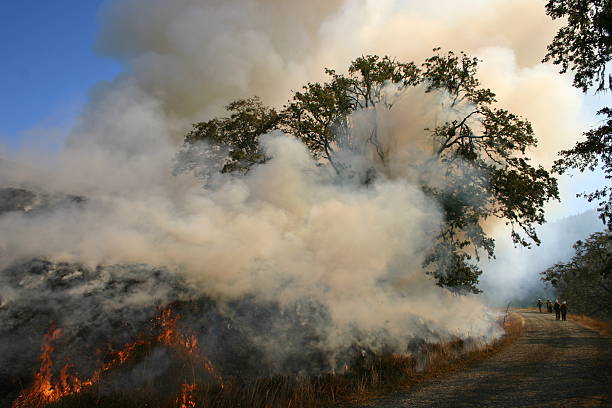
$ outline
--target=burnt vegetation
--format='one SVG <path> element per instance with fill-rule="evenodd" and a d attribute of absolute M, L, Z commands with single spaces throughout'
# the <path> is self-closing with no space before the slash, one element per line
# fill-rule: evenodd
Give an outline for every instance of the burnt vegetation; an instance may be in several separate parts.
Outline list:
<path fill-rule="evenodd" d="M 14 407 L 128 407 L 132 406 L 173 407 L 215 406 L 220 407 L 312 406 L 333 405 L 420 378 L 427 373 L 463 359 L 482 346 L 481 339 L 463 340 L 448 334 L 436 335 L 423 320 L 415 331 L 429 333 L 428 343 L 419 337 L 396 339 L 385 333 L 352 333 L 352 340 L 334 351 L 322 347 L 324 328 L 332 324 L 324 305 L 305 299 L 288 307 L 247 296 L 230 301 L 221 301 L 203 295 L 180 276 L 163 268 L 137 264 L 87 266 L 83 264 L 35 258 L 15 262 L 1 268 L 0 280 L 6 298 L 0 299 L 0 348 L 3 352 L 3 363 L 0 367 L 0 404 Z M 88 200 L 75 196 L 42 194 L 20 189 L 4 189 L 4 214 L 17 212 L 29 217 L 38 217 L 58 207 L 84 206 Z M 397 353 L 397 343 L 404 344 L 402 353 Z"/>
<path fill-rule="evenodd" d="M 359 339 L 331 355 L 320 347 L 319 326 L 330 323 L 321 305 L 306 302 L 289 309 L 247 298 L 224 304 L 191 291 L 181 279 L 166 271 L 141 265 L 122 265 L 102 266 L 92 269 L 80 264 L 58 263 L 38 259 L 11 265 L 3 271 L 4 286 L 38 296 L 39 302 L 9 301 L 0 308 L 0 348 L 9 356 L 0 369 L 0 403 L 14 407 L 192 407 L 199 406 L 222 407 L 314 406 L 332 405 L 422 378 L 426 373 L 444 368 L 482 352 L 482 341 L 445 338 L 429 343 L 419 338 L 405 339 L 406 348 L 400 355 L 384 348 L 374 350 L 360 344 Z M 272 331 L 284 334 L 279 338 L 268 335 Z M 486 346 L 490 352 L 496 346 Z"/>
<path fill-rule="evenodd" d="M 68 397 L 46 406 L 67 408 L 84 406 L 99 407 L 198 407 L 202 406 L 223 408 L 238 407 L 312 407 L 350 405 L 350 403 L 401 385 L 407 385 L 424 378 L 431 373 L 450 369 L 461 360 L 477 358 L 494 351 L 501 343 L 479 352 L 474 352 L 472 347 L 462 341 L 458 340 L 445 344 L 426 345 L 421 348 L 419 357 L 385 353 L 378 356 L 356 358 L 354 366 L 343 373 L 301 377 L 282 375 L 258 378 L 250 381 L 230 377 L 222 383 L 198 383 L 189 388 L 187 393 L 182 392 L 179 383 L 171 381 L 172 373 L 155 383 L 140 388 L 109 393 L 94 389 Z M 181 375 L 181 371 L 174 373 Z"/>

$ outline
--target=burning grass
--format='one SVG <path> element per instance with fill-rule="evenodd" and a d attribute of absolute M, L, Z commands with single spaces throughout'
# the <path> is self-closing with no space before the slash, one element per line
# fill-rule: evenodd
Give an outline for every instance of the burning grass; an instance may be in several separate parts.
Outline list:
<path fill-rule="evenodd" d="M 374 397 L 395 388 L 409 386 L 414 383 L 461 367 L 470 362 L 487 357 L 518 337 L 522 329 L 521 317 L 512 314 L 502 322 L 507 335 L 493 344 L 483 346 L 477 342 L 459 340 L 433 344 L 420 343 L 413 346 L 414 352 L 408 355 L 385 353 L 378 355 L 360 350 L 350 366 L 345 366 L 343 372 L 314 376 L 280 376 L 264 377 L 246 381 L 235 377 L 222 377 L 205 355 L 195 336 L 182 334 L 179 323 L 181 316 L 166 306 L 152 322 L 154 329 L 120 349 L 108 352 L 90 376 L 82 378 L 73 373 L 73 365 L 67 361 L 58 372 L 54 370 L 53 354 L 56 342 L 63 335 L 60 328 L 52 327 L 44 338 L 39 367 L 30 386 L 22 391 L 12 405 L 13 408 L 139 407 L 180 408 L 213 407 L 225 408 L 244 407 L 313 407 L 345 405 Z M 175 364 L 166 368 L 163 376 L 156 376 L 139 387 L 110 391 L 106 383 L 113 382 L 113 371 L 119 371 L 124 367 L 134 366 L 145 356 L 160 347 L 173 353 Z"/>

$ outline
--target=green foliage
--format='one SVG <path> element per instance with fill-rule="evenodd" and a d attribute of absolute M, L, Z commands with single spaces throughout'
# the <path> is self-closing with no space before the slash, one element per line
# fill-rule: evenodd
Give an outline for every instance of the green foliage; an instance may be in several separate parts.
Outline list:
<path fill-rule="evenodd" d="M 476 76 L 479 61 L 462 53 L 441 53 L 439 48 L 419 67 L 414 62 L 403 63 L 389 57 L 361 56 L 351 63 L 345 75 L 327 68 L 328 82 L 307 84 L 279 111 L 264 107 L 256 97 L 228 105 L 231 116 L 196 124 L 185 140 L 185 151 L 200 141 L 207 141 L 213 152 L 230 151 L 223 163 L 222 172 L 246 172 L 249 167 L 266 160 L 258 145 L 258 135 L 277 129 L 299 138 L 308 148 L 315 159 L 332 166 L 339 178 L 359 180 L 366 186 L 379 175 L 390 176 L 389 157 L 393 145 L 380 138 L 381 129 L 376 110 L 391 110 L 408 89 L 419 87 L 427 93 L 435 93 L 448 103 L 452 118 L 423 131 L 432 140 L 433 150 L 424 154 L 423 163 L 406 163 L 406 166 L 430 166 L 443 174 L 443 181 L 433 183 L 424 176 L 420 181 L 421 190 L 438 203 L 444 214 L 444 222 L 425 263 L 427 272 L 435 277 L 438 283 L 462 291 L 478 292 L 477 283 L 481 270 L 475 265 L 481 251 L 490 257 L 494 255 L 494 241 L 486 235 L 481 225 L 489 217 L 503 218 L 512 228 L 512 237 L 517 244 L 529 245 L 527 238 L 539 243 L 533 226 L 544 221 L 543 205 L 549 200 L 558 197 L 556 181 L 544 168 L 531 166 L 525 153 L 537 143 L 530 122 L 495 105 L 495 94 L 490 90 L 482 87 Z M 353 169 L 345 153 L 360 154 L 373 158 L 370 169 Z M 357 132 L 353 112 L 370 112 L 371 122 L 368 129 Z"/>
<path fill-rule="evenodd" d="M 309 148 L 316 160 L 322 157 L 327 159 L 339 173 L 334 157 L 336 134 L 349 126 L 346 122 L 348 115 L 351 111 L 351 105 L 347 95 L 349 82 L 339 79 L 330 83 L 321 84 L 317 83 L 310 83 L 303 87 L 303 92 L 295 92 L 293 99 L 285 108 L 283 125 L 285 129 L 300 139 Z"/>
<path fill-rule="evenodd" d="M 393 84 L 397 86 L 400 91 L 410 86 L 415 86 L 419 84 L 419 77 L 420 69 L 413 63 L 401 63 L 387 56 L 381 57 L 373 55 L 359 57 L 351 63 L 348 70 L 350 83 L 349 90 L 349 97 L 353 102 L 353 109 L 366 108 L 370 107 L 382 102 L 386 103 L 386 108 L 392 108 L 392 103 L 384 98 L 382 91 L 383 87 L 387 84 Z M 337 79 L 341 77 L 334 73 L 336 72 L 327 70 Z"/>
<path fill-rule="evenodd" d="M 357 58 L 348 68 L 348 76 L 341 75 L 330 69 L 325 70 L 332 80 L 322 84 L 309 82 L 301 92 L 295 92 L 293 98 L 285 108 L 284 130 L 300 138 L 311 151 L 316 159 L 323 157 L 331 164 L 340 176 L 346 169 L 346 165 L 337 161 L 334 154 L 336 149 L 344 149 L 359 150 L 362 146 L 352 137 L 350 119 L 350 114 L 356 110 L 374 108 L 381 103 L 388 109 L 392 109 L 393 103 L 383 91 L 386 85 L 394 84 L 399 92 L 410 86 L 416 86 L 419 82 L 419 70 L 414 63 L 400 63 L 388 57 L 370 55 Z M 381 145 L 377 137 L 375 126 L 369 141 L 380 149 Z M 379 152 L 380 157 L 384 154 Z"/>
<path fill-rule="evenodd" d="M 560 174 L 562 174 L 570 168 L 577 169 L 582 172 L 588 169 L 592 171 L 599 167 L 604 171 L 605 177 L 608 181 L 612 179 L 612 109 L 608 108 L 604 108 L 597 113 L 608 117 L 607 122 L 598 128 L 589 131 L 584 134 L 585 140 L 577 143 L 572 149 L 561 151 L 559 154 L 561 158 L 556 161 L 553 170 Z M 578 195 L 585 197 L 589 202 L 598 201 L 598 210 L 603 222 L 607 224 L 608 230 L 612 231 L 612 186 L 608 185 L 600 188 L 590 193 L 584 193 Z"/>
<path fill-rule="evenodd" d="M 559 31 L 549 46 L 544 61 L 549 61 L 562 66 L 561 73 L 572 70 L 574 75 L 574 86 L 585 92 L 595 83 L 598 91 L 610 90 L 612 86 L 612 75 L 606 75 L 607 69 L 606 65 L 612 60 L 612 2 L 608 0 L 549 0 L 546 6 L 546 12 L 553 18 L 567 18 L 567 23 Z M 588 169 L 592 171 L 601 165 L 607 180 L 612 179 L 612 110 L 608 107 L 599 111 L 598 115 L 605 115 L 609 118 L 605 124 L 584 134 L 586 141 L 578 142 L 572 149 L 561 151 L 553 169 L 560 175 L 570 169 L 576 169 L 582 172 Z M 592 192 L 577 195 L 587 198 L 589 202 L 598 201 L 598 210 L 604 223 L 612 231 L 612 187 L 608 184 Z"/>
<path fill-rule="evenodd" d="M 598 90 L 610 89 L 612 85 L 612 76 L 606 74 L 606 64 L 612 60 L 612 2 L 608 0 L 549 0 L 546 6 L 546 13 L 554 19 L 561 18 L 567 18 L 567 24 L 559 30 L 548 49 L 544 62 L 551 61 L 555 64 L 561 65 L 561 74 L 571 70 L 574 74 L 574 85 L 586 92 L 595 82 Z"/>
<path fill-rule="evenodd" d="M 567 301 L 569 306 L 574 312 L 608 319 L 612 318 L 612 232 L 595 232 L 584 241 L 578 241 L 574 244 L 575 254 L 568 263 L 558 263 L 541 273 L 543 281 L 548 282 L 558 290 L 560 298 Z"/>
<path fill-rule="evenodd" d="M 478 261 L 478 248 L 484 250 L 489 257 L 494 255 L 494 241 L 485 234 L 480 225 L 488 216 L 504 219 L 512 228 L 511 235 L 515 243 L 529 247 L 529 242 L 518 231 L 524 232 L 530 240 L 540 243 L 533 226 L 544 222 L 543 206 L 551 198 L 559 198 L 556 180 L 542 167 L 532 167 L 525 155 L 527 148 L 535 146 L 537 141 L 529 122 L 503 109 L 494 108 L 495 94 L 489 89 L 481 88 L 476 76 L 478 60 L 461 53 L 457 55 L 450 52 L 445 55 L 437 54 L 427 59 L 423 65 L 423 77 L 427 92 L 444 91 L 451 97 L 450 108 L 465 112 L 458 118 L 441 124 L 429 131 L 436 143 L 438 160 L 447 167 L 447 184 L 441 189 L 426 189 L 443 207 L 446 218 L 446 225 L 439 237 L 440 244 L 426 263 L 436 265 L 433 273 L 441 284 L 455 286 L 464 281 L 473 290 L 481 272 L 471 261 L 470 249 Z M 448 260 L 441 263 L 441 257 Z"/>
<path fill-rule="evenodd" d="M 215 163 L 222 173 L 236 172 L 245 173 L 254 165 L 264 163 L 267 159 L 259 144 L 259 136 L 276 128 L 280 120 L 280 116 L 275 109 L 264 106 L 258 96 L 235 101 L 226 106 L 226 110 L 232 114 L 228 117 L 212 119 L 206 122 L 201 122 L 193 125 L 193 129 L 185 137 L 185 148 L 182 154 L 188 156 L 189 147 L 202 142 L 207 148 L 197 150 L 198 154 L 206 157 L 198 157 L 199 160 L 205 159 L 210 163 Z M 193 170 L 197 163 L 187 160 L 187 169 Z"/>
<path fill-rule="evenodd" d="M 476 76 L 478 63 L 478 58 L 471 58 L 462 52 L 458 55 L 451 51 L 444 55 L 439 53 L 440 48 L 435 48 L 433 56 L 425 60 L 423 64 L 423 77 L 427 86 L 427 92 L 438 90 L 443 90 L 453 97 L 452 106 L 455 106 L 462 101 L 466 100 L 474 104 L 489 104 L 495 102 L 494 95 L 489 89 L 485 89 L 479 88 L 480 83 Z"/>

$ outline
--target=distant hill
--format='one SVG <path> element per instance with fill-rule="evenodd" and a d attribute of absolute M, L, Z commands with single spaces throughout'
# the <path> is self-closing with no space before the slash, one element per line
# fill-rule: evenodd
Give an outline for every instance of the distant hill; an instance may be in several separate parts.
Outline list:
<path fill-rule="evenodd" d="M 86 202 L 84 197 L 80 196 L 56 193 L 52 194 L 43 193 L 21 188 L 7 187 L 0 187 L 0 215 L 10 212 L 22 212 L 34 214 L 68 205 L 79 204 Z"/>

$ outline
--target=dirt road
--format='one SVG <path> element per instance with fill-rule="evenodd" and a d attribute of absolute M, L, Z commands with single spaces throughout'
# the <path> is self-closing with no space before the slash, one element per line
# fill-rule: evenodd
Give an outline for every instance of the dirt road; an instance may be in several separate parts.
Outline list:
<path fill-rule="evenodd" d="M 393 408 L 398 407 L 441 407 L 445 408 L 466 407 L 612 407 L 612 339 L 582 327 L 571 321 L 556 321 L 553 315 L 520 309 L 519 313 L 525 320 L 525 330 L 517 341 L 489 359 L 441 377 L 420 384 L 408 390 L 400 391 L 361 407 Z"/>

